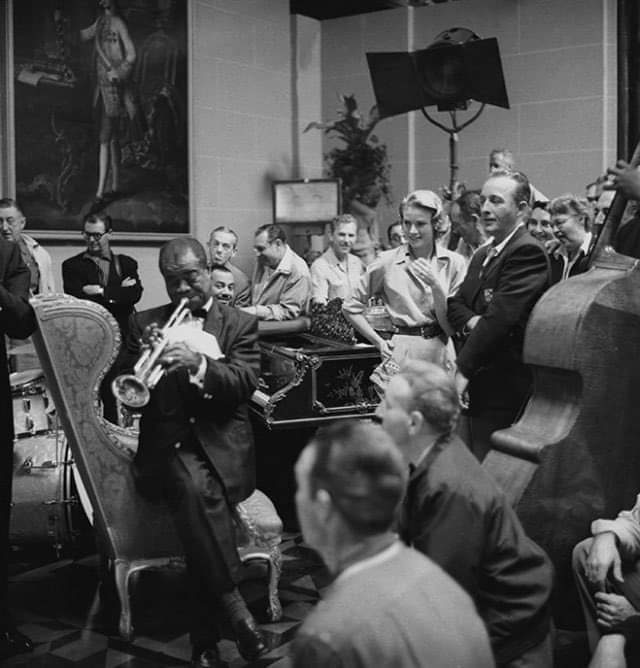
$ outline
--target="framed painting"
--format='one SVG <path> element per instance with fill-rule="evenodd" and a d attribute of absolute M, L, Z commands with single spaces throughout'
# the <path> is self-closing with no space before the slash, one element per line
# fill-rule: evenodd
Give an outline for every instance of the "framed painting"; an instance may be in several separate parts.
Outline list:
<path fill-rule="evenodd" d="M 341 192 L 339 179 L 305 179 L 303 180 L 286 180 L 274 181 L 272 185 L 273 215 L 275 224 L 292 223 L 323 223 L 331 221 L 340 212 L 341 204 Z"/>
<path fill-rule="evenodd" d="M 13 170 L 14 190 L 33 233 L 42 238 L 64 238 L 77 235 L 86 214 L 100 211 L 110 214 L 117 239 L 149 241 L 189 233 L 190 187 L 188 0 L 13 0 L 10 21 L 10 52 L 13 111 Z"/>

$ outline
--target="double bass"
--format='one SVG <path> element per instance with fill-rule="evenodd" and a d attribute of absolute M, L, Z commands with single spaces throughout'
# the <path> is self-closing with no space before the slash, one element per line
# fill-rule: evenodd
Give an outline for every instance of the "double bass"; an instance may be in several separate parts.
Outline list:
<path fill-rule="evenodd" d="M 525 334 L 523 358 L 533 372 L 533 392 L 518 421 L 508 428 L 492 434 L 493 447 L 482 464 L 507 494 L 529 536 L 546 550 L 555 566 L 556 584 L 552 601 L 557 626 L 573 628 L 582 621 L 571 575 L 571 557 L 573 545 L 590 535 L 590 522 L 599 517 L 614 517 L 622 509 L 631 507 L 640 489 L 640 261 L 616 252 L 612 245 L 627 204 L 623 194 L 617 193 L 590 256 L 586 272 L 552 286 L 534 306 Z M 635 167 L 640 161 L 640 143 L 630 162 Z"/>

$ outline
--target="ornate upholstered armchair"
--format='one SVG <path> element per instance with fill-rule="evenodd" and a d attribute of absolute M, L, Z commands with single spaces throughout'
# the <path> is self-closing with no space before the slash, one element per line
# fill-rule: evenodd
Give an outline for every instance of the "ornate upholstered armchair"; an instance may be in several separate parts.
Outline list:
<path fill-rule="evenodd" d="M 137 445 L 137 432 L 106 422 L 100 415 L 98 389 L 103 377 L 115 360 L 120 341 L 120 334 L 116 322 L 108 312 L 99 305 L 65 295 L 38 296 L 32 300 L 38 323 L 34 341 L 55 406 L 93 511 L 93 522 L 99 551 L 109 577 L 113 577 L 120 605 L 119 634 L 129 640 L 133 634 L 130 599 L 130 582 L 133 574 L 143 569 L 184 567 L 180 543 L 166 509 L 145 499 L 136 490 L 130 464 Z M 265 559 L 269 566 L 269 613 L 273 622 L 281 617 L 281 608 L 277 592 L 281 561 L 279 547 L 282 531 L 282 523 L 271 501 L 261 492 L 257 491 L 238 506 L 239 553 L 242 560 Z"/>

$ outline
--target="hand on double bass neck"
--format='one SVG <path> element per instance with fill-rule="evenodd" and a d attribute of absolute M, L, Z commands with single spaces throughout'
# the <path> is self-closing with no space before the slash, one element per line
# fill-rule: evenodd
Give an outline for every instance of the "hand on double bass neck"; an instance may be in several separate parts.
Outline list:
<path fill-rule="evenodd" d="M 624 160 L 618 160 L 615 166 L 607 169 L 607 174 L 610 180 L 609 184 L 605 185 L 605 189 L 621 192 L 626 198 L 640 200 L 640 171 L 632 166 Z"/>

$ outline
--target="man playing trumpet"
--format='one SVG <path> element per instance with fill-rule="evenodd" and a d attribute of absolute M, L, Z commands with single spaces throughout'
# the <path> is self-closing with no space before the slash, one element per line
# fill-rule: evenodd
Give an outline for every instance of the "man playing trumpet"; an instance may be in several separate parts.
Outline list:
<path fill-rule="evenodd" d="M 138 451 L 135 460 L 137 482 L 143 494 L 163 497 L 168 504 L 185 550 L 189 583 L 193 594 L 191 636 L 194 667 L 222 666 L 217 649 L 221 616 L 226 614 L 236 635 L 239 651 L 246 660 L 254 660 L 268 648 L 236 586 L 240 567 L 234 532 L 233 514 L 235 505 L 253 492 L 255 485 L 253 442 L 246 403 L 258 384 L 259 354 L 257 343 L 257 319 L 238 310 L 219 303 L 213 296 L 204 248 L 194 238 L 182 237 L 167 242 L 160 251 L 159 263 L 171 304 L 133 315 L 126 353 L 138 357 L 142 346 L 165 346 L 155 362 L 164 372 L 150 391 L 149 401 L 142 410 Z M 195 340 L 201 340 L 204 332 L 216 338 L 222 357 L 212 359 L 188 339 L 177 341 L 166 330 L 160 338 L 158 331 L 185 298 L 188 312 L 179 327 L 193 326 Z"/>

